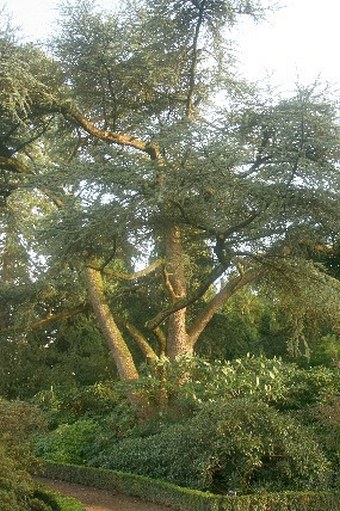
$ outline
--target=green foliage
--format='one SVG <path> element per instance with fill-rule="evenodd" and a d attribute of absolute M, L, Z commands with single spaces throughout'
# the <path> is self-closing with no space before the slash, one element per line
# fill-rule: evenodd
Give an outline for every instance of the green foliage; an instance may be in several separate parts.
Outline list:
<path fill-rule="evenodd" d="M 98 435 L 100 434 L 100 428 L 93 420 L 87 419 L 77 421 L 73 424 L 62 424 L 57 429 L 50 433 L 48 437 L 44 437 L 36 442 L 36 448 L 37 454 L 47 459 L 64 463 L 73 462 L 79 464 L 86 462 L 89 458 Z"/>
<path fill-rule="evenodd" d="M 46 459 L 80 464 L 87 463 L 144 474 L 172 481 L 180 484 L 203 489 L 213 488 L 224 493 L 229 490 L 254 491 L 261 489 L 275 489 L 334 485 L 339 460 L 334 446 L 338 440 L 336 417 L 328 423 L 329 411 L 339 390 L 339 376 L 337 371 L 322 367 L 303 369 L 278 359 L 248 356 L 231 362 L 208 362 L 200 358 L 181 359 L 176 364 L 165 361 L 145 370 L 144 378 L 129 387 L 146 397 L 154 414 L 140 425 L 135 415 L 120 396 L 118 386 L 94 386 L 75 392 L 52 392 L 39 395 L 40 404 L 49 414 L 51 426 L 55 429 L 47 435 L 42 435 L 37 444 L 38 453 Z"/>
<path fill-rule="evenodd" d="M 66 497 L 58 493 L 46 488 L 40 486 L 36 489 L 35 489 L 32 497 L 30 500 L 31 511 L 85 511 L 84 505 L 75 499 L 74 498 Z"/>
<path fill-rule="evenodd" d="M 57 509 L 61 511 L 67 511 L 67 507 L 57 507 L 56 503 L 50 506 L 46 499 L 41 499 L 36 490 L 30 474 L 37 468 L 37 463 L 32 451 L 32 443 L 34 436 L 43 428 L 43 421 L 39 411 L 26 403 L 18 402 L 8 402 L 0 399 L 0 493 L 1 511 L 53 511 Z"/>
<path fill-rule="evenodd" d="M 108 382 L 97 383 L 91 386 L 75 387 L 74 388 L 55 386 L 46 391 L 42 391 L 34 397 L 33 402 L 43 411 L 48 419 L 51 430 L 58 425 L 64 423 L 72 423 L 79 419 L 88 418 L 101 418 L 111 414 L 116 407 L 127 405 L 126 398 L 123 391 L 117 382 L 107 381 Z"/>
<path fill-rule="evenodd" d="M 49 325 L 44 329 L 29 333 L 25 343 L 19 336 L 14 339 L 4 339 L 0 346 L 0 392 L 9 399 L 31 399 L 35 394 L 42 392 L 48 395 L 51 390 L 59 387 L 68 388 L 70 402 L 75 401 L 77 393 L 81 387 L 88 387 L 97 383 L 106 380 L 115 374 L 113 361 L 108 357 L 107 349 L 96 326 L 90 321 L 85 318 L 69 319 L 66 324 L 61 324 L 57 331 L 54 325 Z M 43 300 L 48 309 L 48 298 L 42 294 L 39 300 Z M 84 390 L 84 402 L 86 393 L 90 390 Z"/>
<path fill-rule="evenodd" d="M 211 362 L 199 357 L 182 358 L 174 363 L 165 360 L 153 366 L 146 368 L 144 375 L 137 384 L 137 389 L 147 397 L 150 403 L 154 405 L 156 409 L 161 406 L 161 400 L 164 393 L 168 396 L 168 405 L 170 409 L 170 415 L 177 417 L 190 415 L 193 411 L 198 409 L 206 402 L 213 401 L 228 400 L 241 397 L 259 399 L 272 405 L 278 409 L 287 410 L 300 409 L 310 405 L 323 402 L 327 397 L 336 395 L 340 388 L 339 375 L 336 369 L 317 367 L 306 369 L 299 368 L 296 364 L 284 362 L 278 358 L 269 359 L 262 356 L 257 357 L 249 355 L 232 361 L 225 361 L 215 360 Z"/>
<path fill-rule="evenodd" d="M 315 437 L 330 461 L 333 465 L 334 479 L 332 484 L 336 489 L 339 485 L 340 481 L 339 474 L 340 476 L 340 403 L 339 394 L 332 396 L 320 403 L 311 406 L 301 410 L 296 414 L 297 418 L 313 430 Z"/>
<path fill-rule="evenodd" d="M 207 490 L 216 489 L 224 493 L 237 490 L 242 492 L 257 491 L 265 489 L 290 489 L 323 487 L 327 486 L 330 470 L 329 463 L 312 437 L 300 424 L 287 415 L 282 415 L 260 401 L 245 399 L 235 399 L 225 403 L 206 404 L 197 415 L 181 424 L 163 427 L 159 433 L 143 438 L 131 438 L 123 440 L 104 453 L 96 463 L 116 470 L 129 471 L 170 481 L 180 485 Z"/>

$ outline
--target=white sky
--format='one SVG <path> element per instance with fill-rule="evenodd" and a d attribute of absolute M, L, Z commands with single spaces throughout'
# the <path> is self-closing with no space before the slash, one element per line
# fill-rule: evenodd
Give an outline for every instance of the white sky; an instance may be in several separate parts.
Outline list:
<path fill-rule="evenodd" d="M 237 30 L 237 40 L 239 45 L 238 56 L 242 72 L 248 79 L 264 81 L 271 74 L 271 83 L 278 85 L 282 83 L 283 89 L 291 89 L 297 81 L 301 83 L 313 83 L 319 76 L 322 81 L 328 81 L 336 89 L 340 89 L 340 64 L 339 60 L 340 44 L 340 0 L 279 0 L 282 7 L 278 12 L 269 15 L 268 20 L 257 25 L 247 22 L 243 23 Z M 7 5 L 14 17 L 15 23 L 22 26 L 24 32 L 31 39 L 44 38 L 50 32 L 56 13 L 57 0 L 7 0 Z M 115 0 L 97 0 L 98 4 L 108 8 L 115 3 Z"/>

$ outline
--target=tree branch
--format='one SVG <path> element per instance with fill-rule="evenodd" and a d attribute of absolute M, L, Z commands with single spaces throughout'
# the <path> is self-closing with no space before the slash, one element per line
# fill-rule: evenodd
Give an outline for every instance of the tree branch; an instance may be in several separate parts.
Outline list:
<path fill-rule="evenodd" d="M 0 169 L 4 169 L 12 172 L 19 173 L 26 173 L 24 174 L 30 173 L 30 171 L 26 165 L 20 162 L 15 158 L 5 157 L 0 156 Z"/>
<path fill-rule="evenodd" d="M 157 362 L 159 358 L 142 333 L 138 329 L 128 322 L 124 323 L 124 325 L 127 330 L 136 342 L 137 344 L 148 361 L 153 363 Z"/>
<path fill-rule="evenodd" d="M 190 69 L 189 78 L 189 87 L 188 94 L 186 102 L 186 115 L 190 120 L 193 115 L 193 104 L 192 106 L 194 92 L 195 88 L 195 77 L 197 68 L 198 60 L 198 43 L 200 31 L 203 21 L 203 17 L 206 1 L 207 0 L 202 0 L 199 7 L 199 13 L 193 41 L 192 50 L 193 55 Z"/>
<path fill-rule="evenodd" d="M 227 267 L 221 264 L 214 268 L 210 274 L 197 290 L 190 295 L 185 297 L 181 298 L 162 311 L 161 311 L 152 319 L 146 323 L 147 328 L 154 330 L 172 314 L 194 303 L 205 294 L 208 289 L 223 273 Z"/>
<path fill-rule="evenodd" d="M 106 131 L 98 128 L 78 111 L 67 104 L 63 104 L 61 105 L 57 105 L 57 110 L 66 118 L 82 128 L 88 133 L 104 141 L 122 146 L 130 147 L 147 154 L 154 160 L 160 160 L 160 155 L 159 149 L 156 144 L 143 141 L 130 135 L 127 135 L 115 132 Z"/>
<path fill-rule="evenodd" d="M 53 322 L 57 321 L 61 321 L 69 319 L 85 312 L 89 309 L 88 303 L 87 305 L 82 306 L 70 311 L 65 311 L 58 314 L 51 314 L 40 320 L 38 320 L 31 324 L 30 330 L 36 330 L 41 328 Z"/>
<path fill-rule="evenodd" d="M 189 339 L 193 346 L 195 345 L 200 335 L 220 307 L 237 291 L 256 279 L 259 274 L 254 271 L 249 271 L 234 278 L 227 283 L 216 295 L 202 312 L 196 319 L 191 326 L 188 332 Z"/>
<path fill-rule="evenodd" d="M 102 271 L 106 275 L 114 277 L 121 280 L 128 281 L 132 281 L 144 278 L 154 272 L 165 263 L 163 259 L 158 259 L 146 268 L 142 270 L 136 272 L 132 274 L 125 273 L 113 270 L 106 268 L 97 268 L 93 266 L 89 265 L 92 268 L 98 271 Z"/>

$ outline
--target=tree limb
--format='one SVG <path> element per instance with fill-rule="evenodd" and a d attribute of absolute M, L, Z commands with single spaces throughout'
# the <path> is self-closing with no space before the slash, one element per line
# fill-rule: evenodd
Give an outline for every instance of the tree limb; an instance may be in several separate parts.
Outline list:
<path fill-rule="evenodd" d="M 87 304 L 77 308 L 73 310 L 67 311 L 62 312 L 58 314 L 50 314 L 44 318 L 36 321 L 30 325 L 30 330 L 34 331 L 43 327 L 53 322 L 58 321 L 66 320 L 76 316 L 85 312 L 90 308 Z"/>
<path fill-rule="evenodd" d="M 197 290 L 189 296 L 185 296 L 181 298 L 162 311 L 161 311 L 152 319 L 146 323 L 147 328 L 154 330 L 172 314 L 177 311 L 186 307 L 194 303 L 205 294 L 208 289 L 223 273 L 226 269 L 225 265 L 220 264 L 214 268 L 210 274 Z"/>
<path fill-rule="evenodd" d="M 164 264 L 164 259 L 158 259 L 146 268 L 142 270 L 136 272 L 132 274 L 125 273 L 113 270 L 106 268 L 96 268 L 90 265 L 94 269 L 98 271 L 102 271 L 104 275 L 111 276 L 121 280 L 128 281 L 132 281 L 140 279 L 145 277 L 156 271 L 160 267 Z"/>
<path fill-rule="evenodd" d="M 82 128 L 88 133 L 104 141 L 122 146 L 130 147 L 148 154 L 153 160 L 160 160 L 160 154 L 159 149 L 156 144 L 143 141 L 130 135 L 103 130 L 98 128 L 78 111 L 67 104 L 63 104 L 61 105 L 57 105 L 57 110 L 66 118 Z"/>
<path fill-rule="evenodd" d="M 157 362 L 159 358 L 142 333 L 138 329 L 128 322 L 124 323 L 124 325 L 127 330 L 136 342 L 139 347 L 147 360 L 153 363 Z"/>
<path fill-rule="evenodd" d="M 188 332 L 189 339 L 193 346 L 195 345 L 200 335 L 220 307 L 237 291 L 257 278 L 258 273 L 254 271 L 249 271 L 230 280 L 216 295 L 202 312 L 196 319 L 191 326 Z"/>
<path fill-rule="evenodd" d="M 23 173 L 27 174 L 31 172 L 30 171 L 26 165 L 20 162 L 15 158 L 8 157 L 4 157 L 0 156 L 0 169 L 2 169 L 17 173 Z"/>

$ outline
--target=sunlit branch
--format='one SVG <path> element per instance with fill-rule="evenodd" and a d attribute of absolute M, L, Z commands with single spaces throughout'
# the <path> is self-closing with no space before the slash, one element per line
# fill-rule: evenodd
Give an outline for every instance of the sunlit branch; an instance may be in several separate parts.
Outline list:
<path fill-rule="evenodd" d="M 182 298 L 178 300 L 162 311 L 157 314 L 154 318 L 147 322 L 146 326 L 150 329 L 154 330 L 162 323 L 172 314 L 194 303 L 202 297 L 209 288 L 223 273 L 227 267 L 221 264 L 215 267 L 210 274 L 201 285 L 197 290 L 190 295 Z"/>
<path fill-rule="evenodd" d="M 153 363 L 158 361 L 158 357 L 155 352 L 142 333 L 138 329 L 128 322 L 124 323 L 124 325 L 127 330 L 133 338 L 137 344 L 148 361 Z"/>
<path fill-rule="evenodd" d="M 121 272 L 113 270 L 106 268 L 98 268 L 91 266 L 92 268 L 102 272 L 106 275 L 114 277 L 120 280 L 128 281 L 132 281 L 136 280 L 141 279 L 153 273 L 164 264 L 164 259 L 158 259 L 146 268 L 131 274 Z"/>
<path fill-rule="evenodd" d="M 258 277 L 258 273 L 254 271 L 249 271 L 230 280 L 215 296 L 203 311 L 198 316 L 191 326 L 188 332 L 189 339 L 193 346 L 195 345 L 200 335 L 218 310 L 230 297 L 240 289 L 256 279 Z"/>
<path fill-rule="evenodd" d="M 78 111 L 68 105 L 58 105 L 57 110 L 64 115 L 64 117 L 82 128 L 91 135 L 99 139 L 109 143 L 113 143 L 122 146 L 130 147 L 147 154 L 154 160 L 160 160 L 160 154 L 159 149 L 156 144 L 143 141 L 130 135 L 99 129 L 90 121 Z"/>

